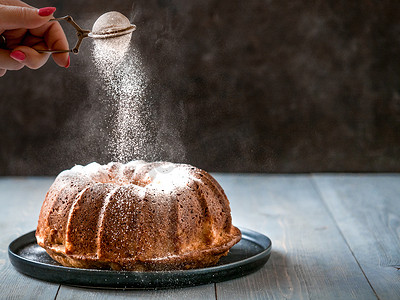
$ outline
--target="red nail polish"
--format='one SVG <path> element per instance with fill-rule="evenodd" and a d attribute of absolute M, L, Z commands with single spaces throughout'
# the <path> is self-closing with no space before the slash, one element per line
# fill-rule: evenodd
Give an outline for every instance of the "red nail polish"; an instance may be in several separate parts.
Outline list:
<path fill-rule="evenodd" d="M 56 7 L 43 7 L 45 8 L 41 8 L 38 10 L 38 14 L 41 16 L 50 16 L 52 14 L 56 11 Z"/>
<path fill-rule="evenodd" d="M 68 68 L 70 65 L 70 57 L 68 57 L 68 61 L 66 65 L 65 64 L 65 68 Z"/>
<path fill-rule="evenodd" d="M 25 60 L 26 56 L 22 51 L 17 50 L 12 52 L 11 51 L 10 57 L 16 60 L 21 61 Z"/>

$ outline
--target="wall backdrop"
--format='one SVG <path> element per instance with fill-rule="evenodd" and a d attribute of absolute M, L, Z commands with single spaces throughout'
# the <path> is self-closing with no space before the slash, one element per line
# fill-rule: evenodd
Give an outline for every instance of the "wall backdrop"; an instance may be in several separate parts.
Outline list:
<path fill-rule="evenodd" d="M 141 111 L 146 115 L 147 137 L 143 158 L 189 163 L 210 171 L 243 172 L 297 172 L 400 171 L 400 2 L 395 0 L 377 1 L 290 1 L 260 0 L 238 1 L 216 0 L 192 1 L 178 0 L 124 1 L 74 0 L 42 1 L 36 0 L 29 3 L 37 7 L 57 6 L 56 16 L 71 15 L 83 28 L 89 28 L 102 13 L 113 10 L 121 11 L 138 27 L 131 40 L 132 47 L 139 55 L 147 80 Z M 71 68 L 63 69 L 50 62 L 40 69 L 9 72 L 0 80 L 0 175 L 53 175 L 76 164 L 84 164 L 94 161 L 106 163 L 114 159 L 109 145 L 112 138 L 116 106 L 107 94 L 92 59 L 93 41 L 86 39 L 78 55 L 71 55 Z M 75 44 L 74 32 L 64 22 L 70 44 Z"/>

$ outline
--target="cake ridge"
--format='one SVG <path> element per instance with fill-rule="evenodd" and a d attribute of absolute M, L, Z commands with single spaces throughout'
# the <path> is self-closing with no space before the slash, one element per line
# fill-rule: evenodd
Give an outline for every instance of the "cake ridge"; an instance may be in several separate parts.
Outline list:
<path fill-rule="evenodd" d="M 96 238 L 97 236 L 96 242 L 97 252 L 96 250 L 97 256 L 98 257 L 100 257 L 100 252 L 101 248 L 100 246 L 101 236 L 100 238 L 101 233 L 100 231 L 102 227 L 104 216 L 105 211 L 110 201 L 110 199 L 115 192 L 121 187 L 119 186 L 116 187 L 110 191 L 108 193 L 104 200 L 99 216 L 98 222 L 97 225 L 97 233 Z"/>
<path fill-rule="evenodd" d="M 87 187 L 84 188 L 76 195 L 74 200 L 69 210 L 69 212 L 67 220 L 67 224 L 64 235 L 65 246 L 65 250 L 67 254 L 69 251 L 69 244 L 67 240 L 67 235 L 71 223 L 70 222 L 72 211 L 73 211 L 75 206 L 79 200 L 85 192 L 85 191 L 89 189 L 88 185 Z"/>
<path fill-rule="evenodd" d="M 55 203 L 57 200 L 58 192 L 56 197 L 53 197 L 53 201 L 50 201 L 50 203 L 46 202 L 43 202 L 41 209 L 41 214 L 43 210 L 44 215 L 42 219 L 39 219 L 38 224 L 38 228 L 42 230 L 45 230 L 49 228 L 49 219 L 48 217 L 53 209 L 54 209 Z M 42 232 L 39 236 L 38 243 L 40 245 L 44 245 L 45 241 L 44 236 L 42 236 L 46 233 Z M 50 188 L 48 192 L 46 194 L 46 200 L 51 194 L 52 193 L 56 193 L 54 186 L 55 182 Z M 69 184 L 65 182 L 61 188 L 61 190 L 62 190 Z M 39 223 L 43 222 L 46 224 L 41 224 Z"/>

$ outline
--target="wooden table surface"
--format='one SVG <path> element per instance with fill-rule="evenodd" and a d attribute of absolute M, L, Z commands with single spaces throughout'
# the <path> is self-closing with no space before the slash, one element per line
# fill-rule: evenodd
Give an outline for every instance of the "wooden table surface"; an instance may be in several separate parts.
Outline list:
<path fill-rule="evenodd" d="M 396 299 L 400 299 L 400 174 L 279 175 L 214 174 L 225 190 L 230 200 L 234 224 L 243 227 L 258 231 L 270 237 L 273 244 L 271 258 L 261 270 L 241 278 L 220 283 L 187 288 L 162 290 L 104 290 L 73 287 L 49 283 L 30 278 L 15 271 L 8 258 L 7 248 L 10 242 L 21 235 L 35 229 L 41 204 L 53 178 L 0 178 L 0 299 L 110 299 L 204 299 Z"/>

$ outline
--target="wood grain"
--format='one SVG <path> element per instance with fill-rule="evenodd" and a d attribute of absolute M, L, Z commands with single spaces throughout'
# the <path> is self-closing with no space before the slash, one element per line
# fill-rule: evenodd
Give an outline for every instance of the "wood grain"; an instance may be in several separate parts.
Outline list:
<path fill-rule="evenodd" d="M 242 278 L 217 284 L 217 299 L 232 299 L 232 294 L 238 299 L 376 299 L 374 292 L 369 285 L 337 227 L 315 189 L 309 177 L 303 175 L 275 176 L 249 175 L 223 175 L 217 177 L 224 188 L 231 202 L 234 223 L 263 233 L 271 238 L 273 250 L 269 262 L 258 272 Z"/>
<path fill-rule="evenodd" d="M 380 299 L 400 299 L 400 180 L 400 175 L 319 175 L 313 177 L 317 187 L 343 234 L 343 235 L 376 293 Z"/>
<path fill-rule="evenodd" d="M 73 287 L 61 286 L 60 290 L 57 296 L 57 300 L 65 300 L 69 299 L 73 300 L 77 299 L 94 300 L 102 300 L 115 299 L 117 300 L 128 299 L 182 299 L 195 300 L 216 299 L 215 294 L 215 289 L 214 284 L 200 286 L 176 289 L 156 290 L 107 290 L 85 289 Z"/>
<path fill-rule="evenodd" d="M 39 211 L 46 192 L 52 182 L 52 179 L 34 179 L 9 178 L 0 180 L 0 284 L 0 299 L 54 299 L 59 286 L 58 284 L 52 284 L 30 278 L 19 273 L 14 269 L 9 260 L 7 250 L 10 242 L 21 235 L 36 228 Z"/>

